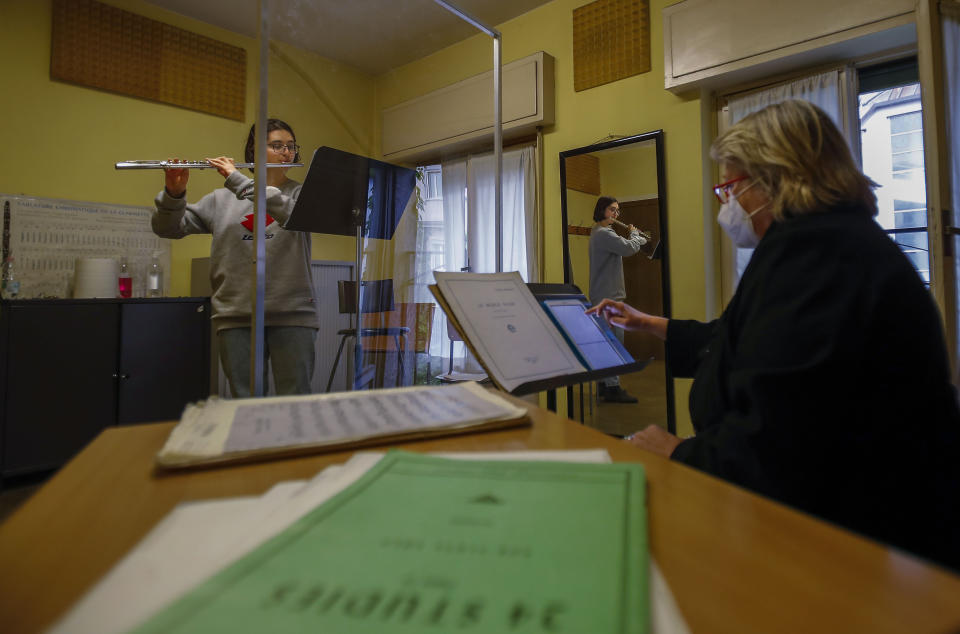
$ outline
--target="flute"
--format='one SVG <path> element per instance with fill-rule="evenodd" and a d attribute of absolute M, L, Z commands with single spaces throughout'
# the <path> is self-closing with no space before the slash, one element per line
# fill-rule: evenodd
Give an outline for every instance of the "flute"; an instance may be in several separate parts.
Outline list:
<path fill-rule="evenodd" d="M 215 168 L 208 161 L 183 161 L 177 162 L 162 160 L 132 160 L 130 161 L 119 162 L 115 164 L 115 169 L 119 170 L 134 169 L 202 169 Z M 280 168 L 303 167 L 304 163 L 267 163 L 266 168 Z M 257 165 L 254 163 L 235 163 L 234 167 L 238 169 L 249 168 L 253 168 Z"/>
<path fill-rule="evenodd" d="M 651 235 L 643 231 L 638 228 L 636 228 L 640 236 L 644 238 L 648 243 L 652 239 Z M 614 223 L 624 228 L 629 230 L 630 225 L 627 224 L 613 218 Z"/>

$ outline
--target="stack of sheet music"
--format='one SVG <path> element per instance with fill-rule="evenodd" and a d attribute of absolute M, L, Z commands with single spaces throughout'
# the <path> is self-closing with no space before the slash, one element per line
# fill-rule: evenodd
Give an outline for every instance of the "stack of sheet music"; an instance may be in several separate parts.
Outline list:
<path fill-rule="evenodd" d="M 474 383 L 467 382 L 451 386 L 416 386 L 390 389 L 298 396 L 226 400 L 215 398 L 188 406 L 157 457 L 157 464 L 166 469 L 270 458 L 312 452 L 337 450 L 468 432 L 517 426 L 528 422 L 525 409 Z"/>
<path fill-rule="evenodd" d="M 648 556 L 643 471 L 641 464 L 611 464 L 605 450 L 590 451 L 459 454 L 436 457 L 393 451 L 386 454 L 358 453 L 344 465 L 327 468 L 308 482 L 282 482 L 262 496 L 189 503 L 175 508 L 52 629 L 54 633 L 173 632 L 383 632 L 461 631 L 480 632 L 531 631 L 604 632 L 689 632 L 661 575 Z"/>

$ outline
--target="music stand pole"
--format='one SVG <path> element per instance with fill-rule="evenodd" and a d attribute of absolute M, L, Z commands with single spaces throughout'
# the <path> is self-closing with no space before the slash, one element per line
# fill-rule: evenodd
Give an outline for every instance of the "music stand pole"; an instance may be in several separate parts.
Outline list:
<path fill-rule="evenodd" d="M 362 347 L 359 335 L 363 328 L 362 282 L 363 278 L 364 239 L 391 240 L 404 212 L 411 205 L 416 188 L 416 171 L 324 146 L 315 151 L 294 208 L 285 226 L 286 230 L 293 230 L 354 237 L 356 248 L 354 272 L 356 286 L 353 296 L 355 308 L 350 317 L 351 328 L 355 335 L 354 349 L 355 369 L 353 385 L 356 389 L 362 359 Z"/>
<path fill-rule="evenodd" d="M 501 91 L 502 69 L 502 34 L 496 29 L 481 22 L 446 0 L 434 0 L 435 3 L 492 38 L 493 42 L 494 118 L 494 153 L 496 170 L 495 175 L 495 204 L 494 208 L 495 218 L 495 270 L 499 273 L 503 270 L 502 237 L 503 230 L 502 213 L 502 100 Z"/>
<path fill-rule="evenodd" d="M 260 48 L 258 82 L 259 86 L 256 124 L 255 167 L 255 192 L 252 272 L 254 283 L 251 301 L 251 328 L 250 391 L 252 397 L 263 397 L 267 389 L 263 380 L 265 348 L 264 344 L 265 298 L 265 237 L 267 157 L 266 152 L 267 129 L 268 83 L 270 25 L 269 0 L 260 0 L 258 8 L 260 17 L 258 35 Z"/>
<path fill-rule="evenodd" d="M 359 209 L 354 208 L 352 212 L 356 235 L 356 256 L 355 264 L 356 280 L 354 292 L 356 319 L 355 323 L 354 356 L 353 379 L 350 386 L 350 391 L 356 388 L 356 377 L 361 367 L 362 361 L 361 330 L 362 314 L 361 303 L 362 265 L 363 215 Z"/>

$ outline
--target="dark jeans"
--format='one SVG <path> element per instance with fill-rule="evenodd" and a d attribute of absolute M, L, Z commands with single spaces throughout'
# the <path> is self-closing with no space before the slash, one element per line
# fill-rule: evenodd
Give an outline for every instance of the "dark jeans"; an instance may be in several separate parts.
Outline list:
<path fill-rule="evenodd" d="M 317 332 L 315 328 L 289 326 L 264 327 L 264 354 L 263 383 L 266 391 L 268 361 L 272 360 L 273 376 L 277 395 L 309 394 L 311 390 L 310 382 L 315 368 L 315 343 Z M 221 363 L 235 398 L 245 398 L 251 395 L 250 385 L 251 329 L 246 327 L 225 329 L 218 332 L 218 341 Z"/>

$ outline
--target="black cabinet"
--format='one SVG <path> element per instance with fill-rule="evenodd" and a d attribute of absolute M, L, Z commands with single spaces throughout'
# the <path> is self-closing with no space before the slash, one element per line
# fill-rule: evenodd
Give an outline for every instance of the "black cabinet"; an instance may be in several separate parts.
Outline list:
<path fill-rule="evenodd" d="M 25 300 L 0 302 L 0 350 L 3 362 L 0 366 L 0 449 L 2 476 L 12 476 L 59 467 L 109 425 L 178 419 L 186 403 L 209 396 L 210 332 L 210 308 L 208 298 L 135 300 Z"/>

